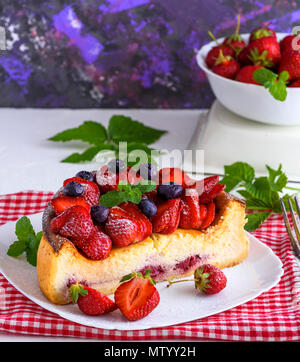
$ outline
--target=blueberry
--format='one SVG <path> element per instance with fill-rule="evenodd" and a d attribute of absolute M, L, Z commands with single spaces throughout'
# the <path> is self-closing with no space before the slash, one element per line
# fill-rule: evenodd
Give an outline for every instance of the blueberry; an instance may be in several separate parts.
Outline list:
<path fill-rule="evenodd" d="M 91 217 L 94 223 L 95 224 L 97 225 L 102 223 L 105 222 L 108 217 L 109 213 L 109 209 L 106 207 L 102 205 L 91 206 Z"/>
<path fill-rule="evenodd" d="M 153 216 L 157 213 L 157 208 L 153 201 L 150 200 L 146 198 L 141 200 L 138 206 L 142 213 L 149 218 Z"/>
<path fill-rule="evenodd" d="M 76 176 L 89 181 L 94 181 L 94 176 L 92 172 L 86 171 L 81 171 L 77 173 Z"/>
<path fill-rule="evenodd" d="M 119 173 L 125 170 L 125 165 L 123 161 L 119 159 L 114 159 L 110 161 L 109 162 L 107 165 L 109 171 L 113 173 Z"/>
<path fill-rule="evenodd" d="M 84 186 L 81 184 L 74 181 L 72 181 L 67 184 L 67 185 L 64 186 L 63 191 L 66 196 L 76 197 L 82 195 L 84 191 Z"/>
<path fill-rule="evenodd" d="M 145 164 L 141 164 L 137 172 L 143 179 L 148 180 L 154 180 L 155 176 L 156 176 L 157 170 L 155 166 L 151 163 L 143 163 Z"/>
<path fill-rule="evenodd" d="M 172 199 L 177 198 L 181 196 L 183 190 L 182 186 L 173 182 L 171 182 L 167 184 L 163 184 L 159 185 L 157 190 L 158 194 L 159 197 L 164 200 Z"/>

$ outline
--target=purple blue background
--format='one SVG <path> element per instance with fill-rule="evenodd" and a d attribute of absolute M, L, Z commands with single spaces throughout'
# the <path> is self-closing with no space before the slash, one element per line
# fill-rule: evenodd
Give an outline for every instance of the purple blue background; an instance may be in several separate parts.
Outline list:
<path fill-rule="evenodd" d="M 275 0 L 220 0 L 216 1 L 200 0 L 77 0 L 73 1 L 61 0 L 42 1 L 30 0 L 0 0 L 0 26 L 5 27 L 7 38 L 7 51 L 0 51 L 0 107 L 48 107 L 87 108 L 91 107 L 128 108 L 205 108 L 210 106 L 214 98 L 204 75 L 199 69 L 195 60 L 195 51 L 210 40 L 207 33 L 210 28 L 217 38 L 234 32 L 237 12 L 242 12 L 241 32 L 247 32 L 259 26 L 266 24 L 278 32 L 290 32 L 293 26 L 300 25 L 300 0 L 291 1 Z"/>

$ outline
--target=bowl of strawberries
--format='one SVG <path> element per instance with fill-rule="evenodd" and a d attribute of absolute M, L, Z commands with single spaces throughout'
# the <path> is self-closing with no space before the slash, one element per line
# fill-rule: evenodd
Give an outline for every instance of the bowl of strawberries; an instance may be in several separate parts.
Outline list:
<path fill-rule="evenodd" d="M 197 54 L 197 63 L 205 73 L 212 89 L 219 102 L 232 112 L 251 120 L 264 123 L 283 126 L 300 125 L 300 101 L 300 36 L 282 33 L 276 33 L 268 27 L 262 27 L 254 30 L 249 34 L 239 34 L 238 30 L 233 34 L 225 38 L 215 39 L 201 48 Z"/>

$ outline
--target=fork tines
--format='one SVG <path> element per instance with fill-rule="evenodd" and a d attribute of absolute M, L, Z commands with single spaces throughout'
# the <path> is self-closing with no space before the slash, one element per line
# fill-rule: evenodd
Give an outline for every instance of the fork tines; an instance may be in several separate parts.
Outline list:
<path fill-rule="evenodd" d="M 294 234 L 290 225 L 289 221 L 286 208 L 283 200 L 281 199 L 280 198 L 281 205 L 284 221 L 286 228 L 288 234 L 294 251 L 296 256 L 300 259 L 300 221 L 296 219 L 294 210 L 290 198 L 288 199 L 289 209 L 291 214 L 292 224 L 293 224 Z M 294 197 L 294 199 L 296 206 L 298 217 L 300 220 L 300 206 L 297 197 Z"/>

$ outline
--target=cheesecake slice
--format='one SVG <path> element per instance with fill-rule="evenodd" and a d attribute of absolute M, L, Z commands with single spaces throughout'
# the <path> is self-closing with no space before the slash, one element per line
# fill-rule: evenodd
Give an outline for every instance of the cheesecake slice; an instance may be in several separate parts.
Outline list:
<path fill-rule="evenodd" d="M 184 277 L 192 274 L 194 270 L 203 264 L 209 263 L 221 268 L 230 267 L 240 263 L 248 256 L 249 242 L 244 230 L 245 218 L 245 204 L 240 200 L 222 191 L 215 199 L 216 215 L 213 223 L 206 230 L 182 229 L 178 228 L 173 233 L 168 235 L 153 233 L 145 240 L 122 247 L 113 247 L 108 257 L 103 260 L 92 260 L 83 255 L 73 244 L 70 240 L 52 232 L 50 228 L 50 221 L 55 217 L 55 213 L 50 204 L 46 208 L 43 217 L 43 235 L 38 252 L 37 261 L 37 271 L 40 288 L 46 297 L 55 304 L 69 304 L 68 291 L 69 286 L 77 281 L 80 283 L 98 290 L 108 295 L 114 292 L 123 276 L 135 271 L 152 270 L 152 277 L 158 282 Z"/>

